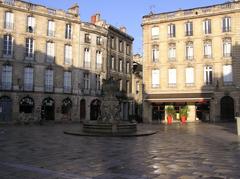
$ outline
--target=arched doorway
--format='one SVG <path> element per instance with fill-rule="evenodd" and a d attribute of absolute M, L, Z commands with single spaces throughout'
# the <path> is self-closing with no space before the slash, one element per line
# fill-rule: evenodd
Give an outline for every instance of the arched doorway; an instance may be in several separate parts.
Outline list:
<path fill-rule="evenodd" d="M 41 118 L 45 120 L 54 120 L 55 114 L 55 103 L 53 99 L 49 97 L 47 98 L 45 98 L 42 103 L 41 112 Z"/>
<path fill-rule="evenodd" d="M 72 106 L 72 102 L 70 98 L 65 98 L 62 102 L 62 110 L 61 108 L 62 112 L 63 116 L 64 115 L 66 119 L 71 120 L 71 114 Z"/>
<path fill-rule="evenodd" d="M 80 102 L 80 120 L 84 120 L 86 117 L 86 100 L 84 99 L 83 98 Z"/>
<path fill-rule="evenodd" d="M 11 120 L 12 110 L 12 101 L 10 97 L 6 96 L 2 96 L 0 99 L 0 121 L 7 121 Z"/>
<path fill-rule="evenodd" d="M 232 97 L 228 96 L 224 96 L 221 100 L 221 120 L 224 121 L 234 121 L 234 101 Z"/>
<path fill-rule="evenodd" d="M 96 99 L 91 102 L 90 115 L 90 120 L 97 120 L 99 115 L 100 115 L 100 111 L 101 101 L 97 99 Z"/>
<path fill-rule="evenodd" d="M 19 107 L 19 112 L 22 113 L 22 112 L 25 113 L 33 113 L 34 107 L 34 101 L 31 97 L 27 96 L 28 97 L 25 97 L 20 100 Z"/>

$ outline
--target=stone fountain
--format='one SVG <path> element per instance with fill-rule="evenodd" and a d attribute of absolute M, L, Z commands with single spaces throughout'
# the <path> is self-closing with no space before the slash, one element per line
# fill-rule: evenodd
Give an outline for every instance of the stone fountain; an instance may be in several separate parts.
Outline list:
<path fill-rule="evenodd" d="M 116 81 L 111 78 L 108 79 L 103 81 L 103 93 L 102 100 L 97 121 L 87 121 L 83 123 L 83 132 L 88 133 L 109 134 L 114 135 L 118 135 L 129 133 L 134 133 L 137 131 L 137 127 L 136 123 L 129 122 L 127 121 L 123 121 L 120 114 L 121 112 L 121 101 L 124 97 L 124 95 L 123 94 L 119 92 L 118 84 L 117 81 Z"/>

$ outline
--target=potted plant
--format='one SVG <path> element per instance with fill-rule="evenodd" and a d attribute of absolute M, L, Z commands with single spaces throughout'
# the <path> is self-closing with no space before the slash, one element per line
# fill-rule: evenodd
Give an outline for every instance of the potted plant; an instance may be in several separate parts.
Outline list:
<path fill-rule="evenodd" d="M 174 118 L 176 113 L 174 107 L 175 106 L 169 106 L 166 108 L 167 118 L 167 123 L 170 124 L 172 123 L 173 118 Z"/>
<path fill-rule="evenodd" d="M 189 110 L 188 106 L 185 106 L 181 108 L 179 112 L 180 113 L 180 117 L 182 124 L 185 124 L 188 116 L 188 112 Z"/>

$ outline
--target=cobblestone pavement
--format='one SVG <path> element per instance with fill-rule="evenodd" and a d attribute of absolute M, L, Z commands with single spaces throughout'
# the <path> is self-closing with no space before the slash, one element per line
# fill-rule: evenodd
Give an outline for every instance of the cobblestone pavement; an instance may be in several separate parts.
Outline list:
<path fill-rule="evenodd" d="M 8 126 L 0 127 L 0 179 L 83 179 L 87 178 L 102 179 L 145 179 L 149 178 L 160 179 L 176 178 L 183 179 L 206 178 L 210 179 L 227 178 L 240 178 L 240 138 L 234 134 L 234 128 L 233 124 L 226 124 L 218 125 L 197 123 L 184 125 L 175 124 L 171 126 L 153 125 L 140 125 L 140 129 L 159 129 L 158 133 L 149 137 L 128 138 L 79 137 L 66 135 L 61 132 L 66 129 L 73 129 L 77 128 L 79 124 L 75 124 L 36 126 Z"/>

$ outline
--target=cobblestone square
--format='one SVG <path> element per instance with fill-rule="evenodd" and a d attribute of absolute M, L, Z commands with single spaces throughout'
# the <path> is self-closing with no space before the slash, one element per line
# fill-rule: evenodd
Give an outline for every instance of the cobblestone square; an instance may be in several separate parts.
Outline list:
<path fill-rule="evenodd" d="M 83 137 L 72 136 L 63 134 L 63 130 L 73 130 L 79 128 L 79 124 L 62 124 L 38 126 L 1 126 L 0 131 L 0 179 L 40 179 L 44 178 L 51 179 L 76 179 L 80 178 L 109 179 L 115 178 L 120 179 L 171 178 L 189 179 L 196 178 L 240 178 L 240 139 L 234 133 L 234 124 L 224 124 L 218 125 L 199 123 L 193 123 L 185 125 L 176 124 L 169 126 L 157 125 L 140 125 L 138 129 L 143 130 L 149 129 L 160 130 L 157 134 L 145 137 L 123 138 Z"/>

